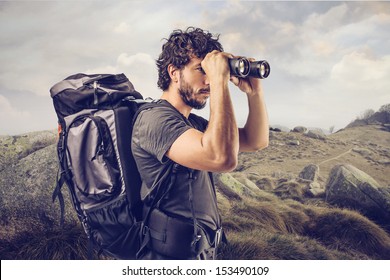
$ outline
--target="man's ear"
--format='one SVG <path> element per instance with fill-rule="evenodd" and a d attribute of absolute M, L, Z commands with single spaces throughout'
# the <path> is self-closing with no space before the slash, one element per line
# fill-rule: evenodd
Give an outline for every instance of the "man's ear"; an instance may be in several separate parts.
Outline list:
<path fill-rule="evenodd" d="M 179 80 L 179 69 L 177 69 L 174 65 L 170 64 L 169 64 L 167 68 L 167 70 L 170 76 L 171 80 L 175 83 L 177 83 Z"/>

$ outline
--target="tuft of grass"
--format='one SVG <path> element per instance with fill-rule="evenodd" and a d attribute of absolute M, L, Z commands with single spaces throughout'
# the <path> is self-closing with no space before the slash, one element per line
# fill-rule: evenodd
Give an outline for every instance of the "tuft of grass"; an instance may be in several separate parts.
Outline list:
<path fill-rule="evenodd" d="M 328 248 L 322 244 L 314 240 L 304 237 L 293 235 L 274 233 L 270 233 L 265 230 L 259 229 L 240 232 L 227 232 L 228 242 L 227 244 L 222 244 L 218 249 L 218 255 L 219 259 L 228 260 L 298 260 L 296 259 L 305 260 L 320 259 L 324 260 L 339 259 L 356 259 L 356 256 Z"/>
<path fill-rule="evenodd" d="M 250 173 L 248 176 L 248 179 L 252 181 L 256 184 L 259 189 L 267 191 L 271 191 L 276 188 L 276 186 L 273 179 L 270 177 L 261 177 L 258 175 Z"/>
<path fill-rule="evenodd" d="M 306 228 L 306 225 L 310 220 L 309 216 L 304 213 L 303 211 L 296 209 L 295 209 L 284 204 L 280 206 L 280 215 L 282 218 L 285 224 L 288 233 L 294 234 L 298 234 L 300 235 L 304 233 Z"/>
<path fill-rule="evenodd" d="M 242 220 L 244 218 L 254 222 L 258 227 L 266 228 L 268 231 L 275 232 L 288 232 L 285 222 L 279 213 L 277 208 L 274 204 L 270 202 L 260 201 L 255 201 L 249 200 L 244 203 L 239 203 L 235 204 L 232 208 L 232 215 L 238 217 Z"/>
<path fill-rule="evenodd" d="M 304 194 L 305 192 L 303 187 L 298 182 L 294 181 L 289 181 L 285 182 L 281 182 L 273 191 L 277 196 L 283 199 L 291 198 L 292 199 L 299 201 L 303 201 Z"/>
<path fill-rule="evenodd" d="M 45 231 L 41 230 L 21 233 L 18 237 L 11 241 L 3 241 L 3 248 L 0 252 L 1 259 L 28 260 L 83 260 L 88 259 L 88 241 L 85 234 L 79 225 L 68 224 L 62 228 L 57 228 L 49 229 Z"/>
<path fill-rule="evenodd" d="M 336 249 L 343 251 L 353 251 L 362 253 L 376 259 L 390 259 L 390 237 L 382 228 L 357 212 L 349 210 L 333 209 L 327 209 L 321 212 L 317 212 L 315 216 L 307 225 L 306 233 L 313 238 L 317 239 L 327 246 Z"/>

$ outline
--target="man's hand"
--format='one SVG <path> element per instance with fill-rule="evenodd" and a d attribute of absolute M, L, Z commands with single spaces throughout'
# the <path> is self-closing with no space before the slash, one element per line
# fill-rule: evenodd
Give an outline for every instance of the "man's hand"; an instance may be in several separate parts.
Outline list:
<path fill-rule="evenodd" d="M 201 65 L 209 80 L 210 81 L 221 81 L 217 79 L 220 79 L 228 81 L 230 76 L 230 71 L 228 62 L 228 58 L 232 58 L 233 56 L 231 54 L 214 50 L 206 55 L 204 59 L 202 60 Z"/>
<path fill-rule="evenodd" d="M 251 77 L 241 78 L 234 76 L 230 76 L 230 81 L 237 86 L 240 90 L 244 92 L 249 96 L 261 92 L 261 84 L 260 79 Z M 255 60 L 256 59 L 252 58 L 247 59 L 252 62 L 255 61 Z"/>

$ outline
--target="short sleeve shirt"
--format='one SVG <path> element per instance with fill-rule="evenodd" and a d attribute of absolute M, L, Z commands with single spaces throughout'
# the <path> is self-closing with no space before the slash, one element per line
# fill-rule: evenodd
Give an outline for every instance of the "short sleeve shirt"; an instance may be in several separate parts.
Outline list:
<path fill-rule="evenodd" d="M 156 189 L 169 183 L 174 165 L 173 161 L 166 157 L 166 154 L 176 139 L 189 129 L 194 128 L 203 132 L 206 130 L 208 121 L 194 114 L 190 114 L 188 120 L 179 112 L 165 100 L 158 100 L 163 106 L 154 107 L 141 111 L 134 124 L 132 143 L 132 150 L 142 181 L 141 194 L 141 198 L 147 205 L 149 195 Z M 214 229 L 219 226 L 219 217 L 216 202 L 215 190 L 209 175 L 206 171 L 196 171 L 196 178 L 193 189 L 193 197 L 195 212 L 198 218 L 207 225 Z M 174 186 L 167 197 L 160 206 L 166 212 L 186 217 L 190 219 L 192 215 L 188 199 L 188 187 L 185 183 L 181 183 Z"/>

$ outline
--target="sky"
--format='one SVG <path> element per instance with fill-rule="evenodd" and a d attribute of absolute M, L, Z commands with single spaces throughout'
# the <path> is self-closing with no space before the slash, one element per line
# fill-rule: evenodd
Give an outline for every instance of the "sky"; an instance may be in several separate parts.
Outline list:
<path fill-rule="evenodd" d="M 220 40 L 226 52 L 268 61 L 271 67 L 270 76 L 262 81 L 269 118 L 270 126 L 282 125 L 291 129 L 298 126 L 341 129 L 369 109 L 376 111 L 383 105 L 390 103 L 390 2 L 356 1 L 247 1 L 153 0 L 133 1 L 94 0 L 86 1 L 0 1 L 0 135 L 15 135 L 38 130 L 57 129 L 57 119 L 49 92 L 50 86 L 75 73 L 124 73 L 144 97 L 158 98 L 162 93 L 156 86 L 157 74 L 155 63 L 164 41 L 174 29 L 184 29 L 190 26 L 200 27 L 214 34 L 220 34 Z M 230 84 L 230 90 L 238 123 L 241 127 L 245 122 L 248 111 L 246 96 Z M 196 113 L 207 118 L 210 111 L 206 108 Z"/>

